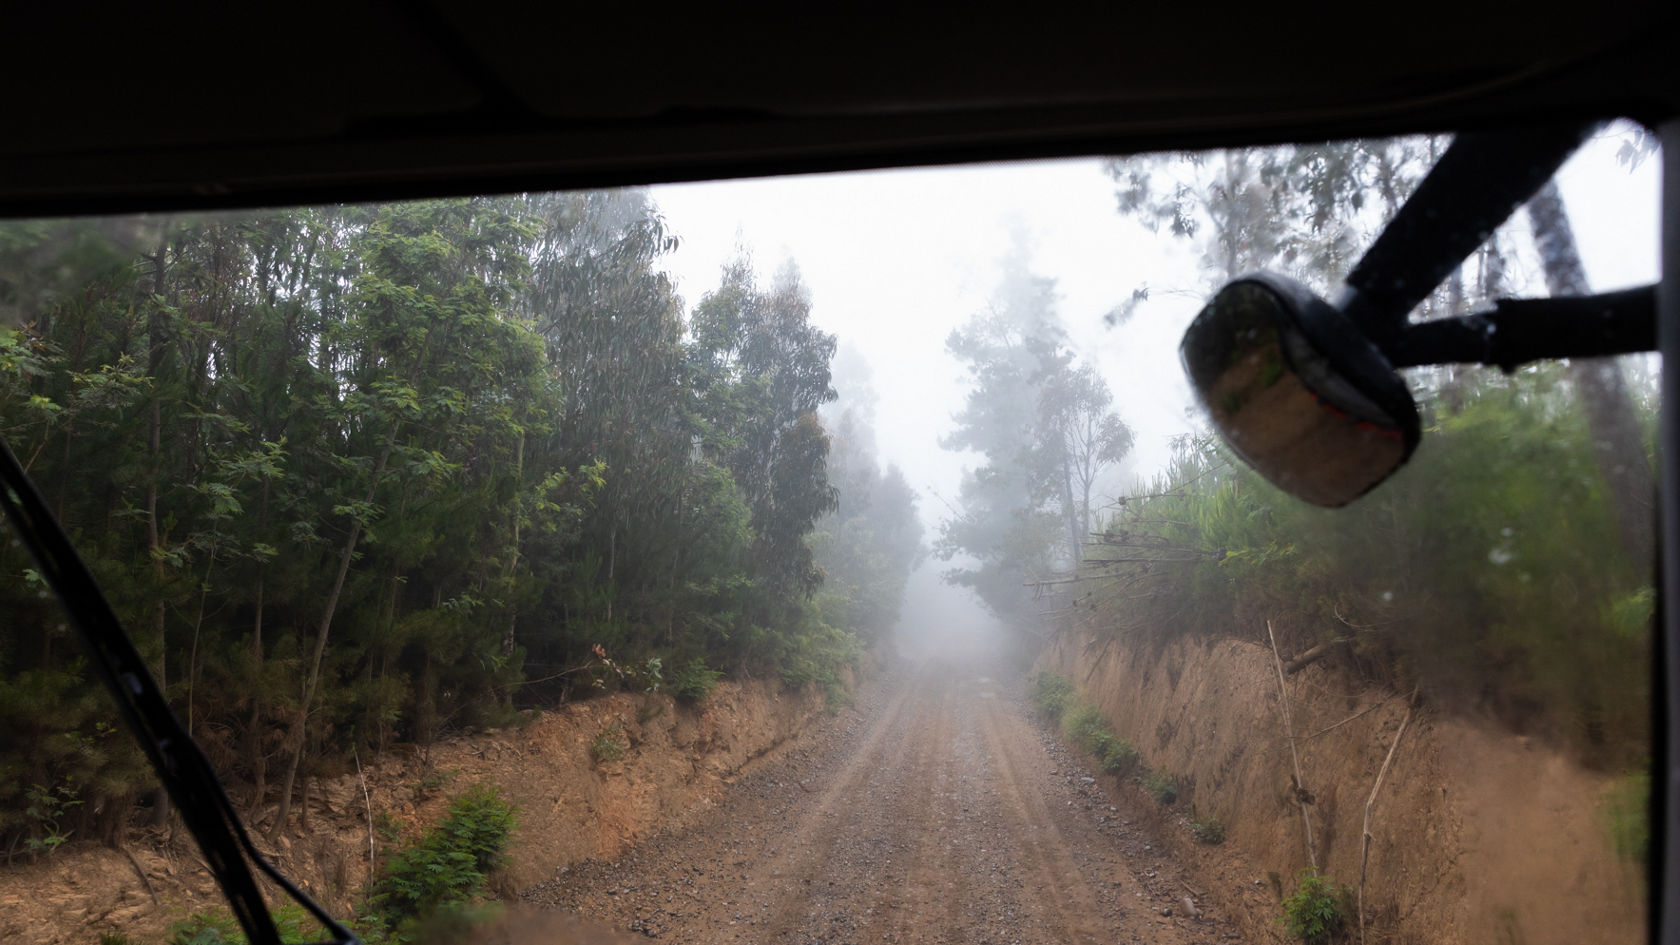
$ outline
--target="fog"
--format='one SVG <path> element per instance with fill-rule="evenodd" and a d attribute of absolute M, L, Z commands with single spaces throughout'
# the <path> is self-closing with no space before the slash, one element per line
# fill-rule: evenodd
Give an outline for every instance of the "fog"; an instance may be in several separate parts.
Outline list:
<path fill-rule="evenodd" d="M 1199 424 L 1177 355 L 1177 341 L 1209 288 L 1193 243 L 1159 234 L 1117 212 L 1114 183 L 1096 158 L 674 185 L 653 188 L 654 200 L 682 245 L 665 261 L 690 307 L 715 285 L 723 263 L 745 252 L 762 274 L 794 261 L 813 298 L 812 320 L 868 365 L 879 457 L 900 467 L 920 496 L 919 508 L 930 544 L 949 515 L 965 469 L 976 468 L 978 457 L 940 448 L 968 388 L 961 367 L 944 349 L 948 334 L 985 305 L 998 284 L 999 262 L 1019 239 L 1030 248 L 1032 271 L 1055 281 L 1059 314 L 1075 354 L 1097 367 L 1136 440 L 1124 464 L 1104 477 L 1103 500 L 1160 470 L 1170 457 L 1171 441 Z M 1559 177 L 1595 290 L 1651 282 L 1657 272 L 1657 160 L 1626 168 L 1615 157 L 1623 138 L 1607 133 L 1574 157 Z M 934 649 L 953 640 L 989 640 L 999 626 L 971 596 L 936 579 L 949 564 L 934 558 L 913 576 L 904 610 L 904 625 L 937 628 L 921 644 Z M 1130 318 L 1111 328 L 1103 318 L 1142 287 L 1150 294 Z M 1519 255 L 1511 282 L 1543 292 L 1535 261 Z"/>

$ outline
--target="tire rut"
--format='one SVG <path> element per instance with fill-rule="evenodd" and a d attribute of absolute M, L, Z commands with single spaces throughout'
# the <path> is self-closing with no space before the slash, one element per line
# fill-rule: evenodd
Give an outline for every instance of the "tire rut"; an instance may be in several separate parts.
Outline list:
<path fill-rule="evenodd" d="M 931 662 L 887 677 L 848 719 L 837 720 L 819 749 L 801 743 L 756 767 L 730 788 L 719 808 L 681 833 L 660 835 L 624 858 L 581 864 L 532 889 L 521 898 L 649 936 L 708 943 L 986 943 L 990 945 L 1084 945 L 1091 942 L 1214 943 L 1228 940 L 1221 924 L 1167 917 L 1122 846 L 1147 850 L 1140 817 L 1112 815 L 1120 801 L 1058 770 L 1040 726 L 1028 721 L 1019 685 L 993 682 L 994 666 Z"/>

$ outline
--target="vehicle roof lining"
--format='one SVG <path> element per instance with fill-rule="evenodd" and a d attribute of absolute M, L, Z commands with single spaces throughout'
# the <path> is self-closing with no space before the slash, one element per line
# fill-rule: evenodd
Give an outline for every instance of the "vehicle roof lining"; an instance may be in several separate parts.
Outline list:
<path fill-rule="evenodd" d="M 1397 18 L 1391 10 L 1349 5 L 1317 20 L 1254 3 L 1204 12 L 1211 30 L 1171 7 L 1070 12 L 1048 7 L 1002 17 L 912 10 L 869 16 L 840 9 L 740 11 L 630 7 L 528 10 L 507 3 L 337 4 L 306 0 L 256 27 L 234 11 L 114 8 L 98 36 L 77 28 L 88 16 L 79 9 L 50 10 L 40 39 L 0 66 L 13 88 L 11 134 L 0 138 L 0 215 L 15 216 L 270 205 L 577 187 L 1393 134 L 1592 114 L 1626 114 L 1648 122 L 1680 111 L 1672 60 L 1675 13 L 1648 0 L 1610 0 L 1522 17 L 1497 0 L 1425 0 Z"/>

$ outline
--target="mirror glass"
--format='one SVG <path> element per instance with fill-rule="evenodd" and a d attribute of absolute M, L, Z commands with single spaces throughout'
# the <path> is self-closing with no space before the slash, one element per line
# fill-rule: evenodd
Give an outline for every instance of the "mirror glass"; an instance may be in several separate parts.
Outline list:
<path fill-rule="evenodd" d="M 1362 391 L 1360 381 L 1384 380 L 1354 376 L 1344 359 L 1335 359 L 1315 345 L 1302 329 L 1298 300 L 1288 298 L 1261 282 L 1246 280 L 1227 285 L 1202 311 L 1185 334 L 1180 353 L 1197 394 L 1222 436 L 1243 459 L 1278 487 L 1306 501 L 1323 506 L 1342 506 L 1364 494 L 1405 462 L 1411 451 L 1405 435 L 1407 417 L 1382 407 Z"/>

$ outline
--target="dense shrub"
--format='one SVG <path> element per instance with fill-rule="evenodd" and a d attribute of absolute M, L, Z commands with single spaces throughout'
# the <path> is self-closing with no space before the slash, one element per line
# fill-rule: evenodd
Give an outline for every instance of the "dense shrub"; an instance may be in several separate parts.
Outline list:
<path fill-rule="evenodd" d="M 411 846 L 389 857 L 367 900 L 374 917 L 399 940 L 406 940 L 415 925 L 443 908 L 463 905 L 485 894 L 487 875 L 499 865 L 515 825 L 515 812 L 492 788 L 476 787 L 452 803 L 445 817 Z"/>
<path fill-rule="evenodd" d="M 1169 773 L 1160 769 L 1153 769 L 1144 777 L 1143 784 L 1146 791 L 1160 803 L 1168 805 L 1176 802 L 1178 791 L 1175 778 Z"/>
<path fill-rule="evenodd" d="M 1222 843 L 1225 838 L 1225 828 L 1223 823 L 1218 817 L 1211 815 L 1205 815 L 1192 818 L 1189 822 L 1191 832 L 1199 842 L 1209 845 L 1217 845 Z"/>
<path fill-rule="evenodd" d="M 1099 752 L 1101 742 L 1112 733 L 1097 706 L 1075 699 L 1064 712 L 1062 722 L 1065 734 L 1078 747 L 1083 751 L 1094 754 Z"/>
<path fill-rule="evenodd" d="M 1285 655 L 1334 639 L 1344 642 L 1331 658 L 1379 683 L 1405 688 L 1419 684 L 1438 707 L 1491 713 L 1529 731 L 1544 731 L 1599 766 L 1626 769 L 1650 752 L 1651 561 L 1632 561 L 1593 450 L 1595 440 L 1580 398 L 1561 367 L 1547 366 L 1508 377 L 1464 375 L 1425 421 L 1430 429 L 1412 461 L 1374 492 L 1341 509 L 1314 508 L 1277 490 L 1210 439 L 1183 440 L 1176 466 L 1113 517 L 1087 557 L 1090 628 L 1099 635 L 1125 633 L 1145 646 L 1189 633 L 1233 634 L 1265 643 L 1270 619 Z"/>
<path fill-rule="evenodd" d="M 1039 671 L 1033 678 L 1033 702 L 1053 721 L 1058 721 L 1066 709 L 1075 698 L 1075 689 L 1070 679 L 1047 671 Z"/>
<path fill-rule="evenodd" d="M 673 665 L 668 682 L 669 690 L 674 697 L 682 702 L 693 704 L 703 702 L 711 693 L 723 674 L 709 667 L 703 658 L 694 658 Z"/>
<path fill-rule="evenodd" d="M 1347 889 L 1336 885 L 1312 869 L 1305 869 L 1300 872 L 1296 891 L 1283 901 L 1284 913 L 1279 919 L 1290 935 L 1309 945 L 1326 945 L 1339 935 L 1345 924 L 1345 908 L 1343 902 L 1347 895 Z"/>

